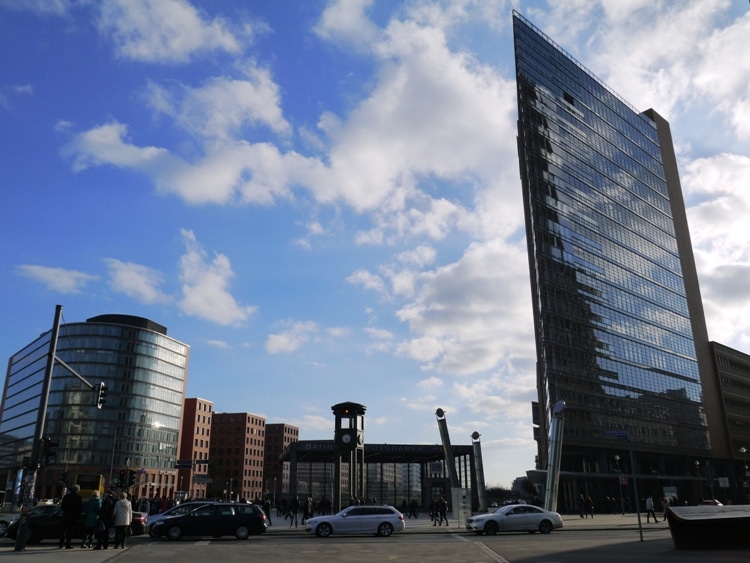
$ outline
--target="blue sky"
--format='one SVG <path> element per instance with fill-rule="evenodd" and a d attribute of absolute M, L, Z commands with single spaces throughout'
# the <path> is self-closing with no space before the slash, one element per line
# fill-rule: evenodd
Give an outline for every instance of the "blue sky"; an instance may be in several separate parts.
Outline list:
<path fill-rule="evenodd" d="M 231 0 L 0 0 L 0 315 L 0 356 L 8 357 L 51 326 L 56 303 L 63 304 L 65 322 L 78 322 L 99 314 L 118 313 L 144 316 L 168 327 L 169 335 L 192 346 L 187 395 L 212 400 L 218 412 L 246 411 L 300 426 L 302 439 L 332 438 L 331 405 L 350 400 L 367 405 L 366 437 L 369 442 L 439 443 L 434 410 L 445 409 L 453 443 L 468 444 L 473 430 L 481 433 L 487 483 L 506 486 L 534 465 L 530 402 L 536 398 L 532 318 L 515 137 L 516 111 L 510 10 L 517 9 L 638 109 L 654 108 L 672 123 L 711 339 L 750 353 L 750 44 L 749 5 L 740 0 L 494 1 L 310 1 L 238 2 Z"/>

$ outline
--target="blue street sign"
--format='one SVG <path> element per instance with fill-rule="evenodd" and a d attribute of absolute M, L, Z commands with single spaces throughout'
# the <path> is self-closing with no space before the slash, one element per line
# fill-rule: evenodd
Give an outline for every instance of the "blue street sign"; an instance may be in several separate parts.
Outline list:
<path fill-rule="evenodd" d="M 604 430 L 604 436 L 608 438 L 612 438 L 623 441 L 629 441 L 628 431 L 624 430 Z"/>

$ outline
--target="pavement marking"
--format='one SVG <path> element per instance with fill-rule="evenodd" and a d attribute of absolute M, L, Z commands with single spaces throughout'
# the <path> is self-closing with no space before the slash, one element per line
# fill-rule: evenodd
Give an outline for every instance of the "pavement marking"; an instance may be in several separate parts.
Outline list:
<path fill-rule="evenodd" d="M 481 551 L 493 561 L 497 563 L 511 563 L 506 559 L 498 554 L 491 549 L 482 542 L 473 542 Z"/>
<path fill-rule="evenodd" d="M 477 547 L 481 551 L 491 560 L 497 563 L 510 563 L 509 561 L 497 553 L 482 542 L 477 541 L 473 541 L 465 536 L 455 535 L 452 534 L 453 537 L 461 541 L 471 543 Z"/>

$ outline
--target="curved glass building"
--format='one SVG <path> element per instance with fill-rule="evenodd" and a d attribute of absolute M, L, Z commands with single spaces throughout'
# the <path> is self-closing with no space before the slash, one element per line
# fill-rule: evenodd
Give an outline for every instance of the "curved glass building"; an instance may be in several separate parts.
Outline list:
<path fill-rule="evenodd" d="M 167 336 L 167 328 L 145 318 L 125 315 L 102 315 L 80 322 L 60 325 L 56 356 L 92 384 L 105 383 L 108 389 L 103 409 L 96 408 L 95 392 L 57 361 L 54 367 L 49 395 L 44 434 L 53 445 L 54 451 L 38 474 L 36 496 L 40 498 L 59 498 L 64 486 L 74 483 L 78 475 L 101 475 L 105 487 L 128 487 L 136 495 L 172 496 L 175 491 L 175 465 L 189 360 L 189 346 Z M 6 478 L 5 504 L 17 499 L 24 467 L 29 462 L 34 438 L 51 335 L 50 330 L 10 357 L 5 383 L 0 424 L 0 479 Z"/>

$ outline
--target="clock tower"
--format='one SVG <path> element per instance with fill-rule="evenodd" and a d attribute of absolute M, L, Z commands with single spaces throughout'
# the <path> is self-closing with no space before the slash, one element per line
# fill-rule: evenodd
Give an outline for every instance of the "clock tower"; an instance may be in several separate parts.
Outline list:
<path fill-rule="evenodd" d="M 334 440 L 337 452 L 335 469 L 337 486 L 335 491 L 334 507 L 338 510 L 347 505 L 350 497 L 356 496 L 361 499 L 364 495 L 364 416 L 366 409 L 364 405 L 351 402 L 345 402 L 331 406 L 335 419 L 335 429 Z M 347 489 L 342 491 L 342 463 L 347 463 L 347 469 L 349 477 Z M 343 494 L 347 494 L 346 502 L 342 502 Z"/>

